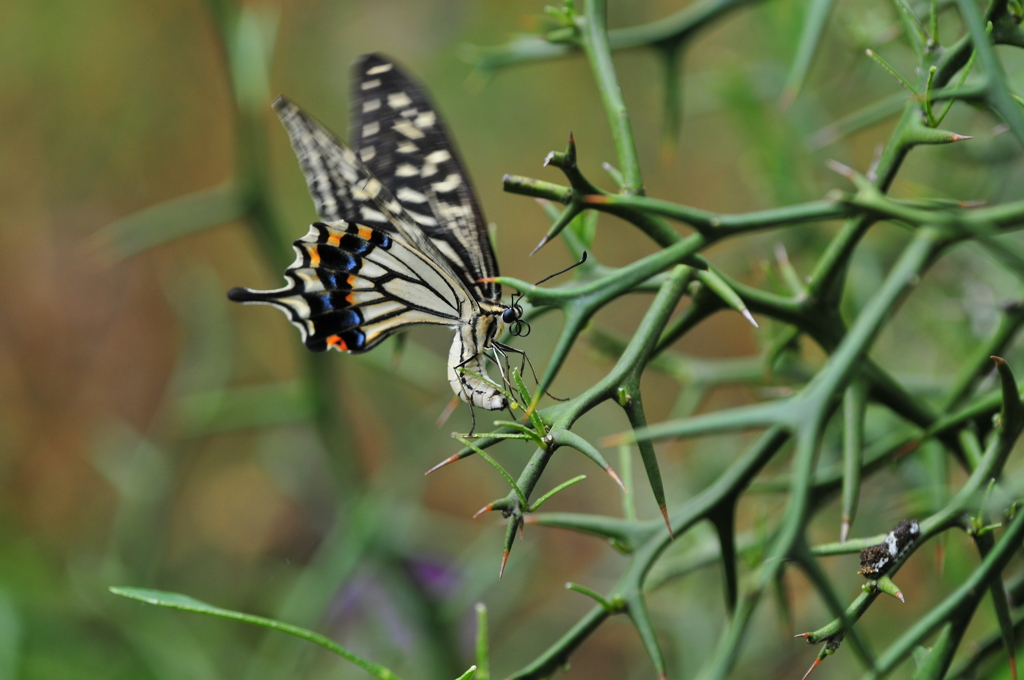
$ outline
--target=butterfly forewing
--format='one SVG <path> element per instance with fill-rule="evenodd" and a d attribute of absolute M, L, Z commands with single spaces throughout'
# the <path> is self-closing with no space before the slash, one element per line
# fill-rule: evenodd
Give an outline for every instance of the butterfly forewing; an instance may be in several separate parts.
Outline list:
<path fill-rule="evenodd" d="M 494 283 L 476 283 L 479 278 L 498 276 L 498 270 L 483 215 L 468 177 L 442 121 L 422 86 L 404 73 L 391 61 L 379 55 L 369 54 L 360 58 L 354 66 L 353 89 L 353 107 L 350 139 L 355 149 L 372 174 L 380 180 L 453 267 L 477 298 L 498 301 L 501 287 Z"/>

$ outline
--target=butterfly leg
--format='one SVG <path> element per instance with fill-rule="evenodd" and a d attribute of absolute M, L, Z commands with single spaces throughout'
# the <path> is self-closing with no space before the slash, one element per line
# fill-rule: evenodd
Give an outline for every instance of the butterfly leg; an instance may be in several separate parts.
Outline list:
<path fill-rule="evenodd" d="M 520 370 L 522 372 L 527 364 L 529 366 L 535 382 L 539 384 L 539 380 L 534 366 L 527 353 L 523 350 L 501 343 L 495 341 L 493 344 L 504 352 L 512 352 L 521 355 L 522 359 Z M 545 390 L 546 395 L 556 401 L 563 402 L 568 400 L 568 398 L 560 398 L 552 395 L 549 391 Z"/>
<path fill-rule="evenodd" d="M 507 374 L 510 373 L 508 356 L 502 349 L 496 346 L 496 344 L 492 344 L 491 349 L 494 355 L 491 359 L 497 366 L 503 383 L 510 393 L 516 391 Z M 502 358 L 504 361 L 504 366 L 502 363 Z"/>
<path fill-rule="evenodd" d="M 520 367 L 520 373 L 522 374 L 528 362 L 531 369 L 535 382 L 539 382 L 536 372 L 525 351 L 516 348 L 506 344 L 495 341 L 491 344 L 496 348 L 501 351 L 503 355 L 507 357 L 507 351 L 521 355 L 522 359 Z"/>
<path fill-rule="evenodd" d="M 519 392 L 511 383 L 506 375 L 509 363 L 507 354 L 495 345 L 499 343 L 492 343 L 491 349 L 494 354 L 492 360 L 496 363 L 504 385 L 506 386 L 510 394 Z M 512 404 L 506 401 L 506 409 L 513 420 L 516 420 L 516 416 L 512 410 Z M 523 395 L 519 393 L 519 401 L 524 401 Z M 505 361 L 505 366 L 503 367 L 501 361 L 502 357 Z"/>
<path fill-rule="evenodd" d="M 468 394 L 471 389 L 464 373 L 460 370 L 477 358 L 475 356 L 471 356 L 454 367 L 459 379 L 462 389 L 463 394 Z M 469 406 L 471 414 L 471 428 L 468 434 L 471 438 L 475 432 L 476 422 L 474 405 L 472 399 L 466 400 Z"/>

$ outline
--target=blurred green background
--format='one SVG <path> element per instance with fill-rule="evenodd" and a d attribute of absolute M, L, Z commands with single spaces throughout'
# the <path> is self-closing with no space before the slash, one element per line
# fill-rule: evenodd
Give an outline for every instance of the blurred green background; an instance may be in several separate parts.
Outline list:
<path fill-rule="evenodd" d="M 342 436 L 326 447 L 313 424 L 301 380 L 308 359 L 294 330 L 275 309 L 228 305 L 229 286 L 276 287 L 281 280 L 242 221 L 212 227 L 122 260 L 102 231 L 108 224 L 165 201 L 223 184 L 236 170 L 236 118 L 222 45 L 207 4 L 198 0 L 4 0 L 0 5 L 0 245 L 0 526 L 0 678 L 363 678 L 365 673 L 299 641 L 233 623 L 145 607 L 109 595 L 108 585 L 154 587 L 315 628 L 408 679 L 453 677 L 470 663 L 475 601 L 490 607 L 494 673 L 503 678 L 549 645 L 592 604 L 562 587 L 568 579 L 604 591 L 626 563 L 610 546 L 573 534 L 529 527 L 498 582 L 502 522 L 471 513 L 508 490 L 486 463 L 473 457 L 424 478 L 423 472 L 458 449 L 447 434 L 470 427 L 465 406 L 441 429 L 434 422 L 452 396 L 444 374 L 449 332 L 417 329 L 400 357 L 390 342 L 365 357 L 330 355 L 331 416 Z M 303 235 L 315 214 L 288 143 L 268 104 L 283 92 L 341 135 L 347 130 L 348 66 L 362 52 L 384 52 L 423 80 L 452 130 L 496 233 L 501 271 L 531 281 L 569 264 L 558 242 L 527 258 L 550 223 L 533 200 L 501 192 L 504 172 L 563 181 L 541 162 L 574 132 L 584 173 L 610 188 L 599 164 L 615 155 L 589 67 L 580 57 L 518 67 L 484 78 L 459 58 L 468 45 L 495 45 L 539 26 L 544 3 L 489 0 L 296 1 L 245 5 L 276 33 L 264 119 L 273 207 L 290 239 Z M 872 46 L 898 67 L 911 63 L 888 2 L 838 3 L 801 97 L 784 111 L 777 100 L 799 36 L 804 2 L 773 0 L 732 13 L 694 41 L 683 60 L 684 120 L 677 145 L 665 152 L 662 63 L 647 50 L 615 55 L 650 195 L 721 212 L 738 212 L 814 199 L 845 182 L 823 165 L 833 157 L 864 172 L 893 121 L 882 121 L 837 140 L 826 126 L 900 89 L 863 51 Z M 958 357 L 992 328 L 999 303 L 1021 297 L 1020 285 L 978 252 L 963 248 L 939 263 L 880 339 L 873 356 L 907 383 L 925 391 L 953 373 Z M 969 144 L 915 150 L 893 187 L 896 196 L 999 200 L 1022 198 L 1021 150 L 989 115 L 957 103 L 943 127 L 977 137 Z M 650 605 L 675 678 L 692 676 L 721 630 L 724 610 L 718 576 L 711 568 L 664 587 Z M 753 631 L 735 677 L 799 678 L 815 654 L 790 634 L 822 626 L 828 615 L 797 573 L 788 582 L 794 615 L 789 625 L 769 606 Z M 899 575 L 909 604 L 881 601 L 864 620 L 870 638 L 887 639 L 954 587 L 977 560 L 958 534 L 940 551 L 920 551 Z M 870 535 L 941 502 L 946 486 L 915 458 L 867 480 L 854 535 Z M 707 253 L 717 266 L 749 283 L 771 286 L 764 264 L 782 241 L 803 274 L 836 225 L 814 225 L 727 242 Z M 670 506 L 696 493 L 742 450 L 745 437 L 718 437 L 659 448 Z M 568 678 L 648 678 L 653 672 L 630 625 L 613 619 L 575 653 Z M 620 514 L 621 497 L 614 484 L 577 456 L 556 456 L 547 485 L 583 472 L 590 478 L 549 501 L 548 509 Z M 701 357 L 755 356 L 768 336 L 733 314 L 719 314 L 685 337 L 675 349 Z M 877 286 L 905 232 L 882 223 L 860 248 L 846 303 L 850 312 Z M 624 265 L 655 247 L 631 226 L 603 215 L 594 253 L 608 265 Z M 577 347 L 552 392 L 574 395 L 605 373 L 609 361 L 584 343 Z M 611 2 L 612 28 L 664 17 L 686 4 L 664 0 Z M 681 387 L 656 373 L 644 379 L 648 418 L 663 421 L 674 409 Z M 645 307 L 624 298 L 597 315 L 594 326 L 627 337 Z M 560 325 L 549 314 L 518 344 L 542 367 Z M 753 532 L 782 505 L 781 496 L 747 495 L 739 522 Z M 604 406 L 578 426 L 591 442 L 627 427 L 619 412 Z M 716 389 L 700 406 L 709 410 L 762 398 L 762 389 Z M 845 598 L 857 593 L 856 559 L 848 556 L 827 563 Z M 532 449 L 512 441 L 494 451 L 516 473 Z M 818 540 L 836 540 L 839 513 L 833 506 L 814 525 Z M 846 649 L 824 671 L 838 678 L 859 674 Z M 1011 80 L 1021 92 L 1024 73 L 1019 55 L 1006 53 Z M 642 517 L 657 516 L 648 491 L 641 484 L 636 499 Z M 704 526 L 671 549 L 681 554 L 712 533 Z M 991 612 L 983 606 L 971 634 L 992 630 Z M 962 29 L 949 11 L 942 26 L 952 39 Z M 806 346 L 805 359 L 812 367 L 824 361 L 816 347 Z M 827 440 L 822 464 L 836 460 L 838 447 Z"/>

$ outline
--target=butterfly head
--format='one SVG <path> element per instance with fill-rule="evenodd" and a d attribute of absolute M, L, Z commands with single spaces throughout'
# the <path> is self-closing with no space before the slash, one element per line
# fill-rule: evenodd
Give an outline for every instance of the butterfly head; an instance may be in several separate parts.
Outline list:
<path fill-rule="evenodd" d="M 509 327 L 509 333 L 514 336 L 519 337 L 525 337 L 529 335 L 531 329 L 529 324 L 522 317 L 524 312 L 522 306 L 518 303 L 522 296 L 520 293 L 518 297 L 513 296 L 512 302 L 501 314 L 501 319 L 503 323 Z"/>
<path fill-rule="evenodd" d="M 531 330 L 529 323 L 522 319 L 524 311 L 520 303 L 525 294 L 521 292 L 513 294 L 509 305 L 505 307 L 501 313 L 501 321 L 509 327 L 509 332 L 512 336 L 525 337 L 529 335 Z M 588 253 L 584 250 L 580 260 L 567 268 L 546 277 L 533 285 L 539 285 L 586 262 Z"/>

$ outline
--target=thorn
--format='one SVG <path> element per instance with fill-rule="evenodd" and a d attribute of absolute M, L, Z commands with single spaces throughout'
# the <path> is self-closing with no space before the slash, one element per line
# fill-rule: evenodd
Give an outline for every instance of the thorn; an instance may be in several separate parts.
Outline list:
<path fill-rule="evenodd" d="M 999 367 L 1004 366 L 1006 362 L 1003 358 L 996 356 L 990 356 L 990 360 L 991 358 L 995 363 L 997 367 Z"/>
<path fill-rule="evenodd" d="M 572 131 L 570 131 L 569 136 L 569 145 L 574 145 L 575 143 L 574 139 L 574 135 Z"/>
<path fill-rule="evenodd" d="M 880 591 L 898 599 L 905 604 L 905 598 L 902 592 L 896 584 L 892 581 L 890 577 L 886 575 L 883 575 L 875 581 L 875 587 Z"/>
<path fill-rule="evenodd" d="M 538 520 L 536 518 L 533 514 L 525 514 L 522 518 L 523 523 L 536 524 Z"/>
<path fill-rule="evenodd" d="M 812 633 L 808 632 L 803 633 L 794 635 L 794 638 L 804 638 L 806 639 L 811 637 Z M 809 642 L 809 644 L 814 644 L 811 642 Z"/>
<path fill-rule="evenodd" d="M 846 542 L 848 537 L 851 523 L 849 518 L 844 517 L 841 524 L 840 542 Z"/>
<path fill-rule="evenodd" d="M 907 454 L 915 450 L 921 444 L 920 440 L 912 440 L 895 452 L 894 457 L 898 459 Z"/>
<path fill-rule="evenodd" d="M 551 151 L 545 158 L 543 162 L 543 166 L 541 167 L 547 167 L 553 159 L 555 152 L 556 151 Z"/>
<path fill-rule="evenodd" d="M 739 311 L 755 328 L 759 328 L 757 323 L 751 314 L 748 308 L 744 307 Z"/>
<path fill-rule="evenodd" d="M 502 578 L 509 555 L 509 550 L 504 550 L 502 561 L 499 573 L 499 580 Z"/>
<path fill-rule="evenodd" d="M 669 534 L 671 539 L 674 539 L 674 536 L 671 525 L 668 515 L 666 506 L 661 504 L 660 509 L 663 516 Z"/>
<path fill-rule="evenodd" d="M 784 265 L 789 263 L 789 259 L 787 250 L 782 242 L 778 242 L 775 246 L 774 250 L 776 259 L 779 263 Z"/>
<path fill-rule="evenodd" d="M 950 133 L 950 141 L 954 142 L 959 141 L 963 141 L 973 139 L 973 136 L 968 136 L 962 135 L 955 133 Z"/>
<path fill-rule="evenodd" d="M 529 257 L 531 257 L 545 245 L 550 241 L 549 236 L 545 235 L 534 249 L 529 253 Z"/>
<path fill-rule="evenodd" d="M 424 476 L 428 475 L 437 470 L 449 464 L 460 460 L 460 457 L 458 453 L 456 453 L 429 469 L 424 473 Z"/>
<path fill-rule="evenodd" d="M 519 526 L 520 539 L 524 541 L 525 535 L 525 523 L 520 521 Z"/>
<path fill-rule="evenodd" d="M 475 513 L 472 517 L 475 519 L 486 512 L 493 510 L 493 504 L 489 503 Z"/>
<path fill-rule="evenodd" d="M 805 674 L 801 680 L 805 680 L 811 673 L 821 662 L 821 658 L 816 658 L 812 665 Z"/>
<path fill-rule="evenodd" d="M 1015 655 L 1013 649 L 1008 650 L 1009 658 L 1009 663 L 1011 671 L 1011 676 L 1012 680 L 1017 680 L 1018 676 Z"/>
<path fill-rule="evenodd" d="M 486 277 L 475 280 L 475 283 L 490 283 L 495 282 L 495 281 L 497 277 Z"/>
<path fill-rule="evenodd" d="M 852 180 L 855 176 L 855 172 L 852 168 L 833 159 L 829 159 L 826 163 L 827 167 L 835 172 L 848 179 Z"/>
<path fill-rule="evenodd" d="M 665 673 L 659 673 L 659 680 L 667 680 L 667 677 Z"/>
<path fill-rule="evenodd" d="M 458 405 L 459 399 L 457 395 L 454 395 L 450 402 L 446 406 L 436 421 L 436 427 L 440 428 L 445 424 Z"/>
<path fill-rule="evenodd" d="M 868 170 L 865 176 L 869 180 L 873 182 L 877 180 L 877 170 L 880 163 L 884 146 L 883 144 L 877 144 L 875 148 L 872 160 Z"/>
<path fill-rule="evenodd" d="M 605 467 L 606 473 L 617 483 L 624 493 L 628 493 L 628 491 L 621 480 L 617 474 L 610 465 Z"/>

